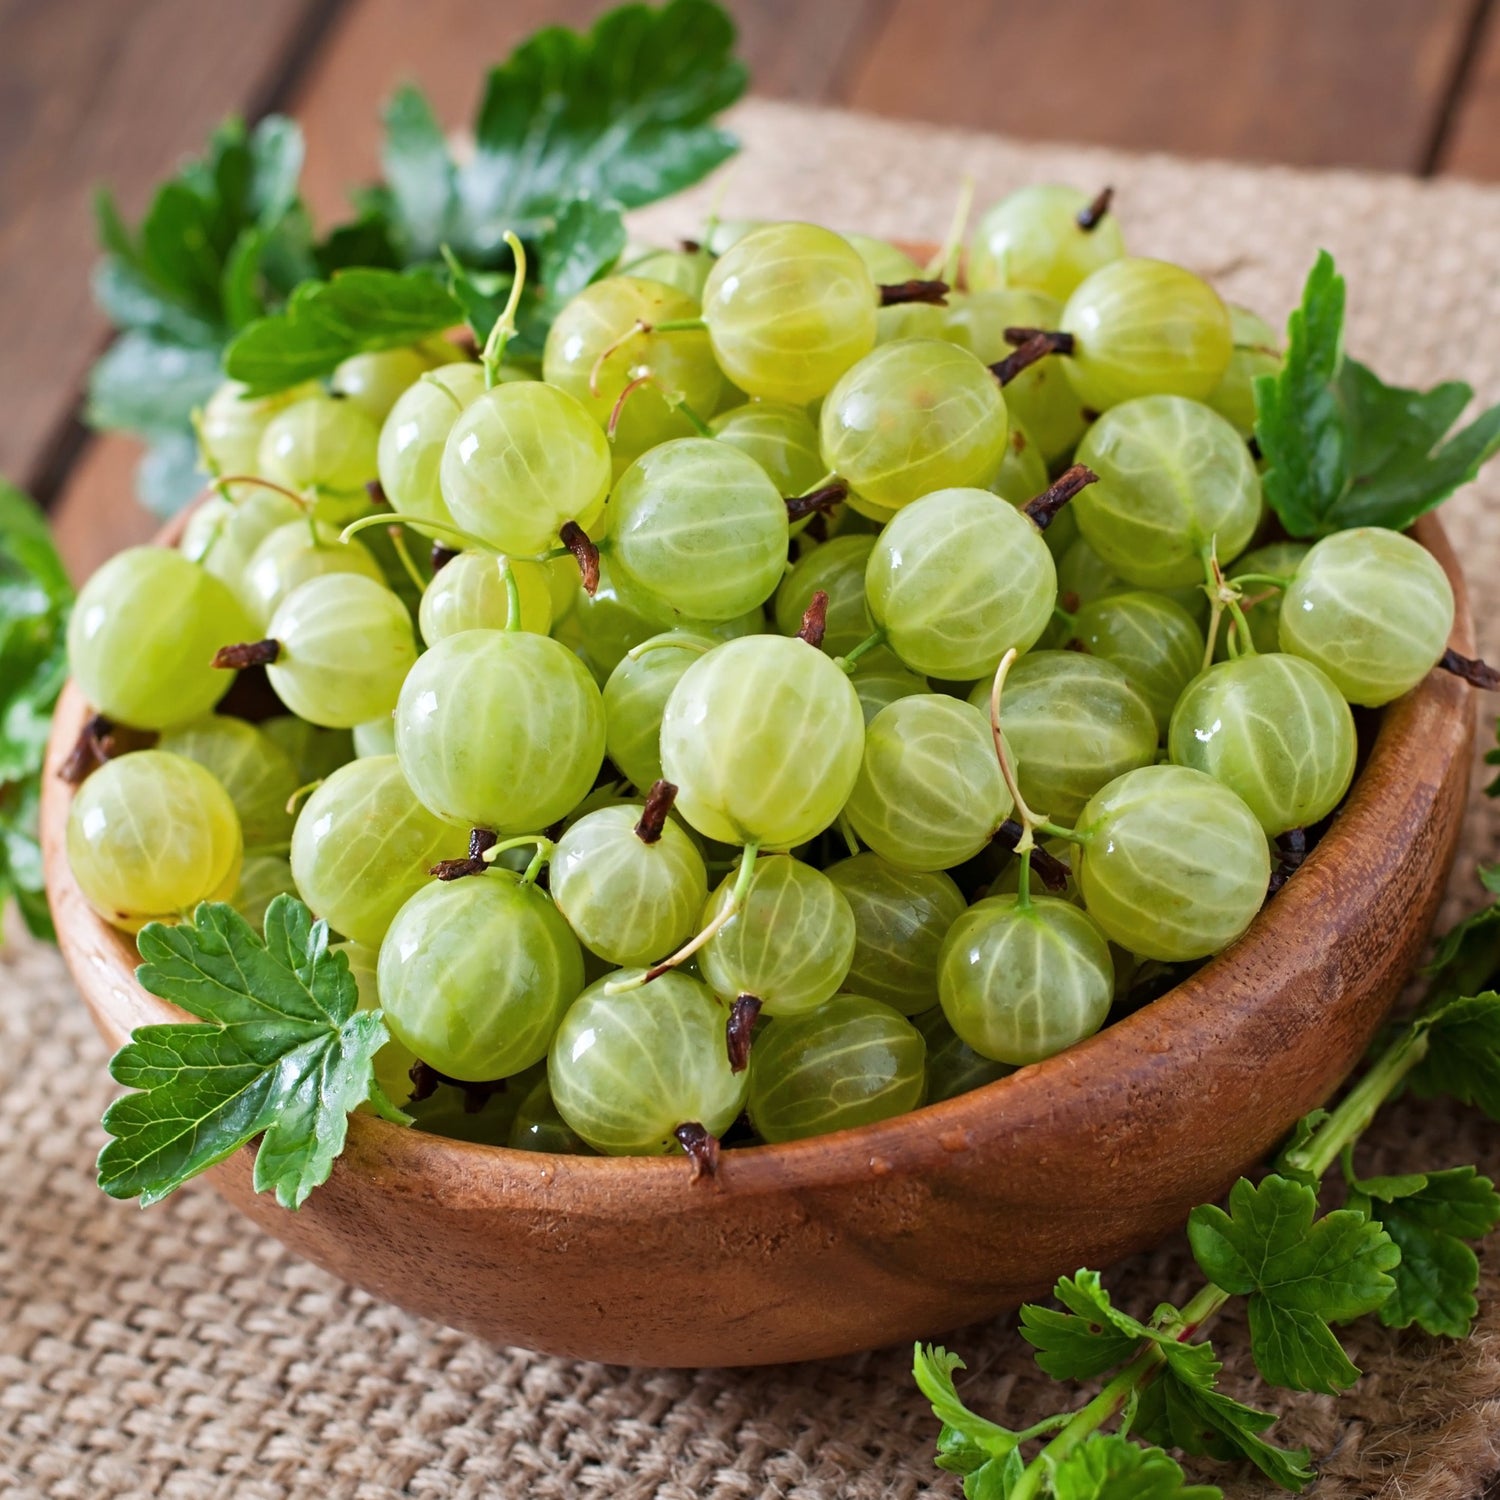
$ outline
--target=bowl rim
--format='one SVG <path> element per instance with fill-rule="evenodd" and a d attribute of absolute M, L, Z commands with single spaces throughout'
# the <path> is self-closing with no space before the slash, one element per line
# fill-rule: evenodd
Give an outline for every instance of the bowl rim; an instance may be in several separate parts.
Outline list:
<path fill-rule="evenodd" d="M 1045 1127 L 1058 1089 L 1127 1092 L 1132 1070 L 1148 1069 L 1180 1039 L 1200 1042 L 1210 1023 L 1217 978 L 1231 967 L 1270 962 L 1277 935 L 1299 921 L 1317 931 L 1316 908 L 1322 897 L 1314 873 L 1394 820 L 1396 803 L 1420 793 L 1403 771 L 1415 757 L 1468 755 L 1474 716 L 1466 685 L 1434 669 L 1417 687 L 1385 708 L 1367 760 L 1325 834 L 1297 875 L 1264 905 L 1242 937 L 1160 997 L 1058 1055 L 966 1093 L 882 1121 L 792 1142 L 735 1147 L 722 1155 L 711 1193 L 683 1192 L 693 1168 L 684 1156 L 554 1155 L 431 1135 L 361 1112 L 350 1115 L 348 1140 L 335 1172 L 357 1171 L 381 1191 L 480 1209 L 517 1195 L 545 1197 L 570 1214 L 614 1218 L 618 1193 L 629 1193 L 639 1212 L 711 1212 L 725 1197 L 818 1190 L 936 1165 L 980 1141 Z M 115 1046 L 137 1025 L 192 1020 L 178 1008 L 144 991 L 135 980 L 135 945 L 87 907 L 67 865 L 64 835 L 72 791 L 57 775 L 89 711 L 71 678 L 56 708 L 44 769 L 42 823 L 45 880 L 62 948 L 100 1027 Z M 1460 564 L 1437 518 L 1430 514 L 1417 520 L 1412 533 L 1441 563 L 1453 586 L 1456 609 L 1451 641 L 1457 651 L 1473 654 L 1473 630 Z M 174 545 L 186 522 L 186 510 L 158 533 L 153 545 Z M 105 988 L 137 1014 L 126 1021 L 96 993 Z M 83 983 L 83 964 L 106 982 Z"/>

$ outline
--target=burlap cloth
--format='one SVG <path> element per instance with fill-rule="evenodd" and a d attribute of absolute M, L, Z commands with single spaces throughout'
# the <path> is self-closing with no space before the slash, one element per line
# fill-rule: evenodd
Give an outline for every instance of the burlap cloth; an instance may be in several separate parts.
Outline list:
<path fill-rule="evenodd" d="M 92 1183 L 100 1113 L 111 1092 L 103 1050 L 54 952 L 17 941 L 0 962 L 0 1495 L 92 1500 L 120 1497 L 364 1500 L 385 1496 L 834 1500 L 957 1494 L 930 1461 L 936 1425 L 909 1381 L 907 1349 L 761 1372 L 634 1372 L 492 1348 L 373 1301 L 287 1254 L 200 1187 L 146 1212 L 106 1200 Z M 1130 246 L 1212 272 L 1227 295 L 1281 320 L 1319 246 L 1330 248 L 1350 280 L 1349 347 L 1389 377 L 1416 384 L 1462 375 L 1486 401 L 1500 400 L 1500 191 L 1455 183 L 1233 167 L 1043 147 L 754 102 L 737 114 L 746 147 L 724 190 L 726 215 L 802 215 L 880 235 L 941 238 L 961 175 L 974 176 L 980 205 L 1027 179 L 1112 182 Z M 1267 1392 L 1245 1374 L 1243 1326 L 1230 1317 L 1215 1330 L 1233 1393 L 1284 1413 L 1272 1437 L 1309 1445 L 1322 1464 L 1317 1500 L 1359 1496 L 1468 1500 L 1500 1469 L 1500 1234 L 1490 1240 L 1477 1336 L 1461 1345 L 1360 1325 L 1349 1340 L 1365 1378 L 1342 1400 Z M 1460 1110 L 1409 1103 L 1391 1109 L 1361 1160 L 1375 1171 L 1473 1162 L 1500 1171 L 1500 1132 Z M 1016 1426 L 1055 1408 L 1060 1390 L 1038 1374 L 1008 1317 L 952 1335 L 972 1366 L 964 1389 L 983 1409 Z M 1500 650 L 1500 464 L 1445 511 L 1465 561 L 1484 648 Z M 1180 1243 L 1112 1270 L 1110 1284 L 1137 1310 L 1186 1293 L 1193 1271 Z M 1496 855 L 1500 822 L 1477 785 L 1447 916 L 1475 903 L 1474 860 Z M 642 215 L 642 227 L 663 235 L 693 232 L 710 195 L 702 191 Z M 1202 1466 L 1235 1497 L 1270 1493 L 1251 1474 Z"/>

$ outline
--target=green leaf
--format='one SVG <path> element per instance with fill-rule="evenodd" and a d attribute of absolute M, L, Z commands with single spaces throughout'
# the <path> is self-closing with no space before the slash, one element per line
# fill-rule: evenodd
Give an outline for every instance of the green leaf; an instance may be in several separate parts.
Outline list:
<path fill-rule="evenodd" d="M 953 1377 L 954 1371 L 966 1368 L 963 1359 L 939 1346 L 916 1344 L 914 1348 L 913 1374 L 919 1388 L 929 1401 L 934 1414 L 944 1426 L 939 1441 L 939 1466 L 961 1473 L 974 1473 L 992 1459 L 1004 1459 L 1014 1451 L 1019 1441 L 1017 1434 L 972 1412 L 958 1395 Z"/>
<path fill-rule="evenodd" d="M 87 413 L 90 424 L 105 430 L 122 429 L 148 434 L 186 426 L 191 412 L 206 401 L 222 378 L 218 347 L 200 347 L 167 340 L 154 334 L 132 331 L 121 336 L 95 364 L 90 374 Z"/>
<path fill-rule="evenodd" d="M 298 288 L 284 312 L 256 321 L 235 338 L 225 354 L 225 369 L 231 377 L 245 382 L 252 396 L 269 393 L 330 373 L 345 358 L 364 351 L 400 347 L 445 330 L 463 319 L 462 307 L 431 273 L 424 271 L 401 273 L 372 269 L 353 269 L 336 274 L 331 281 L 306 283 Z"/>
<path fill-rule="evenodd" d="M 1291 535 L 1311 538 L 1354 526 L 1384 526 L 1402 530 L 1472 479 L 1500 447 L 1500 405 L 1479 415 L 1469 426 L 1447 436 L 1474 394 L 1463 382 L 1447 382 L 1424 392 L 1389 386 L 1365 366 L 1345 358 L 1342 344 L 1345 286 L 1326 251 L 1320 253 L 1306 282 L 1301 305 L 1289 318 L 1287 355 L 1280 373 L 1256 379 L 1256 437 L 1268 465 L 1262 481 L 1265 497 Z"/>
<path fill-rule="evenodd" d="M 1477 1310 L 1478 1259 L 1464 1240 L 1482 1238 L 1500 1221 L 1500 1200 L 1490 1180 L 1468 1166 L 1430 1173 L 1354 1181 L 1348 1205 L 1381 1224 L 1401 1251 L 1401 1264 L 1394 1269 L 1395 1290 L 1379 1310 L 1381 1321 L 1389 1327 L 1404 1328 L 1416 1323 L 1430 1334 L 1466 1338 Z"/>
<path fill-rule="evenodd" d="M 712 120 L 742 95 L 748 78 L 745 67 L 732 57 L 735 30 L 724 10 L 707 0 L 674 0 L 658 9 L 632 3 L 607 13 L 583 36 L 556 26 L 536 33 L 489 75 L 475 127 L 475 155 L 457 176 L 459 203 L 454 246 L 466 261 L 496 256 L 508 228 L 525 239 L 538 235 L 567 200 L 582 195 L 637 208 L 695 183 L 735 152 L 735 140 Z"/>
<path fill-rule="evenodd" d="M 1289 1137 L 1275 1159 L 1273 1169 L 1278 1175 L 1306 1185 L 1316 1190 L 1321 1178 L 1300 1165 L 1300 1155 L 1310 1145 L 1320 1127 L 1331 1117 L 1327 1109 L 1316 1109 L 1298 1120 Z"/>
<path fill-rule="evenodd" d="M 457 197 L 457 170 L 449 154 L 446 139 L 423 93 L 410 85 L 397 91 L 383 111 L 385 134 L 381 160 L 390 196 L 390 217 L 407 260 L 427 260 L 436 255 L 439 247 L 452 233 Z"/>
<path fill-rule="evenodd" d="M 1500 994 L 1492 990 L 1452 1000 L 1421 1020 L 1428 1042 L 1428 1052 L 1408 1077 L 1414 1092 L 1426 1098 L 1445 1093 L 1472 1107 L 1478 1107 L 1492 1119 L 1500 1120 Z"/>
<path fill-rule="evenodd" d="M 40 510 L 21 492 L 0 479 L 0 906 L 13 895 L 30 930 L 39 937 L 53 937 L 45 896 L 38 833 L 39 782 L 54 705 L 66 675 L 66 627 L 74 593 Z"/>
<path fill-rule="evenodd" d="M 1136 1351 L 1141 1341 L 1159 1337 L 1154 1331 L 1114 1307 L 1096 1271 L 1080 1270 L 1075 1277 L 1062 1277 L 1053 1293 L 1068 1311 L 1062 1312 L 1030 1303 L 1020 1309 L 1021 1334 L 1036 1350 L 1036 1362 L 1043 1371 L 1058 1380 L 1089 1380 L 1127 1361 Z"/>
<path fill-rule="evenodd" d="M 1051 1491 L 1057 1500 L 1222 1500 L 1222 1492 L 1217 1486 L 1189 1485 L 1179 1465 L 1159 1448 L 1141 1448 L 1121 1435 L 1096 1433 L 1060 1460 L 1049 1462 Z"/>
<path fill-rule="evenodd" d="M 280 895 L 266 912 L 264 942 L 230 905 L 201 904 L 190 924 L 148 924 L 137 937 L 143 963 L 136 976 L 144 988 L 197 1016 L 200 1022 L 140 1027 L 111 1061 L 111 1076 L 134 1092 L 114 1101 L 103 1120 L 112 1138 L 99 1157 L 99 1185 L 112 1196 L 153 1203 L 263 1133 L 255 1164 L 255 1190 L 273 1189 L 283 1207 L 297 1208 L 326 1179 L 346 1137 L 348 1112 L 373 1095 L 373 1056 L 389 1037 L 378 1011 L 359 1011 L 357 989 L 344 954 L 329 950 L 327 927 L 294 898 Z"/>
<path fill-rule="evenodd" d="M 988 1460 L 978 1469 L 963 1478 L 963 1493 L 966 1500 L 1008 1500 L 1025 1468 L 1019 1450 L 1013 1449 L 1007 1456 Z"/>
<path fill-rule="evenodd" d="M 549 327 L 563 307 L 616 263 L 626 244 L 626 231 L 618 204 L 600 203 L 585 195 L 570 200 L 561 210 L 539 245 L 535 286 L 542 288 L 540 297 L 524 301 L 518 321 L 520 335 L 515 342 L 516 352 L 541 354 Z"/>
<path fill-rule="evenodd" d="M 1168 1363 L 1162 1374 L 1145 1387 L 1138 1405 L 1134 1430 L 1150 1441 L 1195 1455 L 1204 1454 L 1223 1460 L 1248 1459 L 1278 1486 L 1295 1492 L 1313 1479 L 1306 1449 L 1285 1450 L 1266 1442 L 1260 1435 L 1275 1422 L 1275 1416 L 1234 1401 L 1214 1388 L 1220 1367 L 1207 1343 L 1167 1349 Z"/>
<path fill-rule="evenodd" d="M 1500 969 L 1500 903 L 1493 903 L 1472 913 L 1444 934 L 1430 962 L 1422 971 L 1429 981 L 1429 1005 L 1439 1006 L 1448 1000 L 1477 993 L 1490 986 Z M 1481 881 L 1491 892 L 1495 872 L 1481 871 Z"/>
<path fill-rule="evenodd" d="M 190 428 L 174 428 L 153 433 L 138 465 L 136 475 L 136 493 L 142 504 L 152 513 L 165 518 L 175 515 L 204 489 L 208 477 L 201 465 L 196 439 Z"/>
<path fill-rule="evenodd" d="M 1188 1233 L 1194 1255 L 1205 1274 L 1224 1291 L 1247 1296 L 1253 1358 L 1267 1380 L 1287 1388 L 1332 1393 L 1351 1385 L 1359 1375 L 1329 1327 L 1377 1309 L 1395 1290 L 1391 1272 L 1401 1255 L 1389 1236 L 1361 1213 L 1343 1208 L 1317 1219 L 1317 1196 L 1308 1185 L 1273 1175 L 1257 1186 L 1242 1178 L 1230 1192 L 1228 1214 L 1214 1205 L 1199 1206 L 1189 1216 Z"/>

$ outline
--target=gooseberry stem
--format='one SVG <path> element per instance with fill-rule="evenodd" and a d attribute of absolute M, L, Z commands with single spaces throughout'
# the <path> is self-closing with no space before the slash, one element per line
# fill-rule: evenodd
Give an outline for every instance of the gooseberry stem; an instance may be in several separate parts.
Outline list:
<path fill-rule="evenodd" d="M 430 384 L 435 388 L 441 391 L 454 405 L 457 411 L 461 414 L 464 409 L 463 404 L 452 390 L 447 387 L 442 381 L 438 379 L 436 371 L 426 371 L 418 378 L 422 381 Z"/>
<path fill-rule="evenodd" d="M 613 995 L 639 988 L 675 968 L 696 953 L 738 914 L 752 883 L 759 844 L 751 841 L 743 846 L 737 877 L 728 901 L 718 914 L 691 939 L 668 958 L 628 979 L 608 982 L 604 988 L 605 995 Z"/>
<path fill-rule="evenodd" d="M 836 659 L 836 664 L 847 674 L 852 674 L 859 660 L 869 652 L 883 646 L 888 638 L 887 631 L 883 628 L 877 628 L 873 633 L 844 656 Z"/>
<path fill-rule="evenodd" d="M 510 230 L 505 230 L 503 238 L 512 251 L 515 262 L 515 269 L 505 308 L 488 335 L 480 358 L 484 368 L 486 389 L 492 389 L 498 382 L 500 369 L 508 341 L 516 332 L 516 317 L 524 287 L 527 269 L 527 256 L 521 240 Z"/>
<path fill-rule="evenodd" d="M 704 331 L 707 327 L 706 321 L 700 317 L 665 321 L 649 325 L 650 331 L 661 332 Z"/>
<path fill-rule="evenodd" d="M 1076 215 L 1076 221 L 1080 229 L 1086 232 L 1092 232 L 1109 212 L 1112 201 L 1114 190 L 1112 186 L 1106 185 L 1092 201 Z"/>
<path fill-rule="evenodd" d="M 498 557 L 498 566 L 507 592 L 507 616 L 505 628 L 508 631 L 521 631 L 521 605 L 519 587 L 510 559 L 504 555 Z"/>
<path fill-rule="evenodd" d="M 1048 488 L 1028 502 L 1022 509 L 1040 531 L 1046 531 L 1061 510 L 1087 486 L 1098 481 L 1099 476 L 1084 464 L 1074 464 L 1060 475 Z"/>
<path fill-rule="evenodd" d="M 927 264 L 925 271 L 929 277 L 939 277 L 951 285 L 956 284 L 965 232 L 974 197 L 975 185 L 973 177 L 966 174 L 961 180 L 959 191 L 947 236 L 932 259 Z"/>
<path fill-rule="evenodd" d="M 279 494 L 293 502 L 305 512 L 310 512 L 313 504 L 303 495 L 279 483 L 254 475 L 247 474 L 239 475 L 218 476 L 213 484 L 205 487 L 199 494 L 200 499 L 212 491 L 226 485 L 239 484 L 247 484 L 256 485 Z"/>
<path fill-rule="evenodd" d="M 1050 836 L 1080 843 L 1085 841 L 1082 835 L 1053 823 L 1043 814 L 1034 813 L 1025 802 L 1004 740 L 1001 723 L 1001 701 L 1004 683 L 1012 666 L 1020 653 L 1013 647 L 1003 655 L 995 674 L 990 695 L 990 723 L 993 740 L 1002 775 L 1013 802 L 1015 815 L 1022 825 L 1022 832 L 1014 847 L 1017 855 L 1023 855 L 1035 847 L 1035 831 L 1039 829 Z"/>
<path fill-rule="evenodd" d="M 471 533 L 454 524 L 425 518 L 403 517 L 401 524 L 412 528 L 420 534 L 436 538 L 446 537 L 460 541 L 465 549 L 482 551 L 498 556 L 498 549 Z M 363 531 L 379 525 L 391 526 L 391 518 L 387 513 L 363 517 L 345 526 L 339 537 L 340 542 L 346 543 Z"/>
<path fill-rule="evenodd" d="M 586 593 L 591 597 L 597 592 L 600 579 L 600 561 L 599 548 L 576 521 L 570 519 L 561 526 L 559 534 L 564 547 L 574 558 L 578 566 L 582 585 Z"/>
<path fill-rule="evenodd" d="M 681 393 L 670 390 L 653 372 L 648 371 L 629 382 L 622 390 L 613 407 L 606 428 L 606 435 L 612 443 L 615 439 L 619 422 L 628 398 L 644 386 L 652 386 L 658 391 L 672 410 L 681 413 L 699 436 L 712 439 L 716 436 L 707 422 L 690 407 Z M 593 388 L 595 375 L 591 375 L 591 392 L 597 396 L 598 392 Z M 598 368 L 596 361 L 595 376 Z"/>
<path fill-rule="evenodd" d="M 651 638 L 630 649 L 626 654 L 630 660 L 637 661 L 644 655 L 652 651 L 663 649 L 681 649 L 693 651 L 700 655 L 705 654 L 711 647 L 689 639 L 670 639 L 664 635 Z"/>
<path fill-rule="evenodd" d="M 914 278 L 898 283 L 877 284 L 878 306 L 883 307 L 914 304 L 946 306 L 948 293 L 952 289 L 946 281 L 922 278 Z"/>
<path fill-rule="evenodd" d="M 851 857 L 857 856 L 861 851 L 861 847 L 847 814 L 847 810 L 841 810 L 836 820 L 836 825 L 847 847 Z"/>
<path fill-rule="evenodd" d="M 426 589 L 426 581 L 422 576 L 415 563 L 406 544 L 403 524 L 388 525 L 388 534 L 391 540 L 393 550 L 407 576 L 420 593 Z"/>
<path fill-rule="evenodd" d="M 1008 340 L 1015 334 L 1025 333 L 1025 337 L 1012 353 L 989 367 L 1003 388 L 1026 369 L 1045 357 L 1055 354 L 1072 355 L 1076 344 L 1072 334 L 1062 331 L 1007 329 L 1004 334 Z"/>
<path fill-rule="evenodd" d="M 486 864 L 491 864 L 503 853 L 511 849 L 528 845 L 536 845 L 537 854 L 543 863 L 555 852 L 556 845 L 554 841 L 542 835 L 529 834 L 514 837 L 494 843 L 485 849 L 480 856 Z"/>

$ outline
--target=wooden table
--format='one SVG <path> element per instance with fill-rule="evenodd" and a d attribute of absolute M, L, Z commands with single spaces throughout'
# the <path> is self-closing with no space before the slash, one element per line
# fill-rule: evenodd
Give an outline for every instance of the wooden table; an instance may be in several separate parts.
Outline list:
<path fill-rule="evenodd" d="M 75 418 L 82 379 L 108 332 L 86 293 L 95 247 L 88 198 L 95 182 L 109 180 L 132 219 L 143 209 L 151 186 L 226 113 L 290 109 L 309 135 L 305 192 L 316 215 L 337 212 L 346 186 L 375 175 L 380 102 L 399 81 L 416 80 L 430 92 L 446 125 L 470 117 L 484 68 L 540 24 L 587 25 L 604 0 L 237 0 L 0 0 L 0 470 L 51 504 L 68 563 L 78 575 L 154 527 L 132 498 L 133 445 L 120 438 L 89 440 Z M 1195 155 L 1500 179 L 1500 0 L 941 0 L 729 0 L 758 92 L 1036 138 L 1060 138 Z"/>

